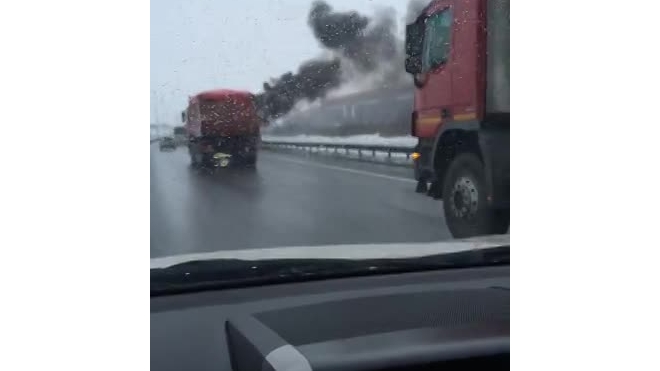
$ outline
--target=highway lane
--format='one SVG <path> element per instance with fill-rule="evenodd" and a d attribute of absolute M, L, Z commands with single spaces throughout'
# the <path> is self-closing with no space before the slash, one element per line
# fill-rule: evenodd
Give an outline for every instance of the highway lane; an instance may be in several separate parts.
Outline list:
<path fill-rule="evenodd" d="M 190 168 L 186 148 L 180 148 L 173 152 L 160 152 L 157 145 L 152 144 L 150 169 L 151 257 L 224 250 L 288 246 L 369 243 L 410 242 L 425 242 L 451 239 L 443 219 L 440 202 L 415 193 L 412 169 L 317 157 L 261 151 L 256 169 L 223 169 L 215 174 L 201 173 Z"/>

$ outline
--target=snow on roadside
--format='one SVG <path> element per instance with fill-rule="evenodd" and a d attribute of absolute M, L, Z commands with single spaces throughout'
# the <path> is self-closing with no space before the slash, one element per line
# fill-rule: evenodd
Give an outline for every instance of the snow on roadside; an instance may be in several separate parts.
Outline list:
<path fill-rule="evenodd" d="M 262 141 L 273 141 L 291 143 L 317 143 L 340 144 L 380 145 L 401 146 L 414 147 L 417 143 L 417 138 L 410 136 L 386 137 L 381 136 L 378 134 L 366 134 L 362 135 L 356 135 L 343 137 L 337 136 L 300 135 L 288 136 L 262 135 Z"/>

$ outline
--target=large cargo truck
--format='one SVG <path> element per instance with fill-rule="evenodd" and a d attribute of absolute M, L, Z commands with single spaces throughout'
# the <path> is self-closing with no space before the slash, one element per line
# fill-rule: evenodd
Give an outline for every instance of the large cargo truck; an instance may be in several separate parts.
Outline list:
<path fill-rule="evenodd" d="M 255 166 L 257 159 L 257 153 L 260 140 L 260 128 L 262 121 L 257 115 L 253 95 L 248 92 L 229 90 L 213 90 L 200 93 L 190 98 L 187 109 L 183 114 L 184 126 L 188 140 L 188 148 L 192 166 L 211 167 L 226 166 L 232 163 L 238 163 L 249 166 Z"/>
<path fill-rule="evenodd" d="M 479 235 L 506 233 L 509 227 L 509 131 L 510 127 L 509 88 L 509 0 L 433 0 L 406 29 L 406 71 L 412 75 L 415 85 L 414 106 L 411 119 L 411 134 L 418 138 L 414 165 L 418 191 L 442 201 L 444 216 L 448 227 L 454 237 L 467 237 Z"/>

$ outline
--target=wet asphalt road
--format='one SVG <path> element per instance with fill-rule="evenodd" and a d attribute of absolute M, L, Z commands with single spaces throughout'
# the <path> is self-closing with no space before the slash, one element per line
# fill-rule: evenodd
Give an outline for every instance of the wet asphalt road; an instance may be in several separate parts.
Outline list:
<path fill-rule="evenodd" d="M 420 242 L 446 240 L 452 238 L 444 223 L 439 201 L 414 193 L 415 183 L 412 179 L 412 169 L 316 157 L 307 158 L 304 154 L 288 154 L 266 151 L 260 152 L 256 169 L 223 169 L 215 174 L 201 173 L 190 168 L 186 147 L 172 152 L 159 152 L 157 144 L 152 144 L 150 165 L 151 257 L 224 250 L 289 246 L 367 243 Z"/>

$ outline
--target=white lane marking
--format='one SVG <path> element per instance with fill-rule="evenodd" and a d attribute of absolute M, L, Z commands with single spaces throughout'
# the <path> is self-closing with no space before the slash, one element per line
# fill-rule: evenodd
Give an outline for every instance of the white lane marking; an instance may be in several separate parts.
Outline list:
<path fill-rule="evenodd" d="M 400 181 L 410 183 L 417 183 L 417 181 L 413 179 L 399 177 L 386 175 L 368 171 L 346 168 L 337 166 L 329 165 L 306 161 L 303 161 L 285 158 L 276 155 L 271 157 L 276 159 L 282 161 L 304 165 L 306 165 L 335 170 L 364 175 L 386 179 Z"/>

